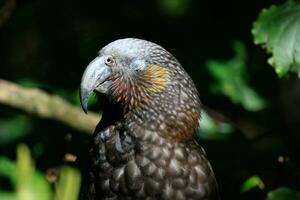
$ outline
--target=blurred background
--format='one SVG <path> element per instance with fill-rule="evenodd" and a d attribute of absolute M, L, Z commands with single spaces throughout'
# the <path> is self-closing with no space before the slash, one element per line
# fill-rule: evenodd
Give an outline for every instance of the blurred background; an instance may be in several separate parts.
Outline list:
<path fill-rule="evenodd" d="M 155 0 L 150 1 L 132 0 L 128 1 L 114 0 L 109 1 L 91 0 L 82 1 L 76 0 L 0 0 L 0 78 L 14 83 L 22 89 L 37 88 L 53 97 L 60 96 L 75 107 L 71 109 L 80 109 L 78 90 L 82 74 L 88 63 L 94 58 L 101 47 L 116 39 L 130 37 L 145 39 L 159 44 L 175 55 L 195 82 L 204 105 L 203 116 L 196 138 L 206 150 L 219 182 L 220 192 L 223 199 L 271 199 L 270 194 L 280 196 L 283 192 L 285 197 L 276 199 L 296 199 L 295 194 L 300 192 L 300 105 L 300 81 L 296 74 L 290 74 L 280 79 L 274 70 L 267 62 L 269 56 L 261 46 L 254 45 L 251 31 L 253 23 L 262 9 L 285 1 L 261 1 Z M 31 158 L 35 163 L 35 170 L 51 182 L 51 177 L 55 175 L 57 167 L 70 162 L 75 170 L 84 168 L 84 161 L 76 160 L 86 148 L 90 130 L 78 128 L 67 123 L 63 120 L 41 115 L 33 109 L 28 111 L 25 107 L 34 101 L 15 106 L 10 100 L 1 102 L 1 92 L 7 95 L 16 91 L 2 86 L 0 81 L 0 158 L 0 196 L 6 193 L 14 193 L 14 181 L 18 178 L 12 178 L 19 161 L 16 157 L 16 149 L 27 151 L 31 150 Z M 100 116 L 97 104 L 92 102 L 92 109 Z M 7 171 L 6 161 L 11 161 L 11 170 Z M 16 98 L 23 103 L 22 94 Z M 37 94 L 36 101 L 42 103 Z M 19 147 L 20 142 L 28 145 Z M 62 109 L 59 105 L 56 111 Z"/>

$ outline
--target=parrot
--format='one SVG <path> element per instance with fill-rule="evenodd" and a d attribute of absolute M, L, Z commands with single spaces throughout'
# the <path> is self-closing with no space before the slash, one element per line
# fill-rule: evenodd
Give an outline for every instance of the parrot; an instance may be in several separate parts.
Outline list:
<path fill-rule="evenodd" d="M 194 82 L 176 58 L 169 52 L 161 46 L 155 43 L 141 39 L 133 38 L 125 38 L 113 41 L 102 48 L 98 53 L 95 59 L 89 63 L 83 74 L 80 85 L 80 97 L 82 109 L 87 113 L 88 109 L 88 102 L 91 95 L 95 93 L 99 96 L 99 103 L 103 107 L 102 118 L 96 128 L 90 142 L 89 151 L 89 169 L 86 175 L 88 180 L 86 186 L 84 199 L 93 200 L 145 199 L 149 200 L 156 199 L 166 200 L 171 199 L 182 200 L 186 199 L 211 200 L 219 199 L 217 182 L 211 165 L 203 148 L 196 142 L 194 135 L 198 130 L 201 117 L 201 102 Z"/>

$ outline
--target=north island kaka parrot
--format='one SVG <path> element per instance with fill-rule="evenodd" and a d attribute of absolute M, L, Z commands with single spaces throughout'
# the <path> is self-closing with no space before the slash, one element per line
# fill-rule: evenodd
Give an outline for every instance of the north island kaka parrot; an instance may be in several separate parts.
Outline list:
<path fill-rule="evenodd" d="M 209 200 L 218 199 L 217 183 L 211 166 L 204 151 L 194 140 L 193 135 L 198 128 L 201 105 L 196 88 L 192 80 L 173 55 L 162 47 L 154 43 L 140 39 L 128 38 L 114 41 L 101 49 L 98 55 L 87 67 L 82 78 L 80 93 L 82 106 L 87 113 L 88 100 L 91 94 L 95 92 L 104 95 L 99 98 L 104 109 L 102 119 L 98 125 L 92 139 L 90 152 L 91 164 L 89 176 L 89 183 L 86 199 L 94 200 L 103 199 L 190 199 Z"/>

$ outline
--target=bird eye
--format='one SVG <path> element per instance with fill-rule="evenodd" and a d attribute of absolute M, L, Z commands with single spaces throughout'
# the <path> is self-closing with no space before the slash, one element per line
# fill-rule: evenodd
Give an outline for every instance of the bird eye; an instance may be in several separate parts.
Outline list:
<path fill-rule="evenodd" d="M 115 62 L 113 57 L 109 56 L 105 58 L 105 64 L 109 66 L 112 66 Z"/>

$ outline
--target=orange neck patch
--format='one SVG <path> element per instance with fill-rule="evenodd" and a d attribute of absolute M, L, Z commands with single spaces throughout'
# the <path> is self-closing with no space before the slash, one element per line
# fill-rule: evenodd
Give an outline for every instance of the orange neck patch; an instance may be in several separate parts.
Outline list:
<path fill-rule="evenodd" d="M 128 109 L 136 107 L 146 100 L 147 102 L 147 97 L 151 96 L 151 95 L 163 92 L 167 86 L 170 80 L 169 77 L 169 70 L 165 68 L 158 65 L 149 65 L 146 70 L 141 73 L 138 77 L 134 78 L 127 78 L 120 75 L 116 75 L 113 79 L 113 96 L 116 101 L 121 103 Z"/>
<path fill-rule="evenodd" d="M 166 87 L 169 82 L 169 70 L 165 68 L 158 65 L 150 65 L 145 71 L 139 79 L 139 84 L 143 85 L 145 87 L 143 88 L 146 92 L 155 93 L 159 93 L 163 91 Z"/>

